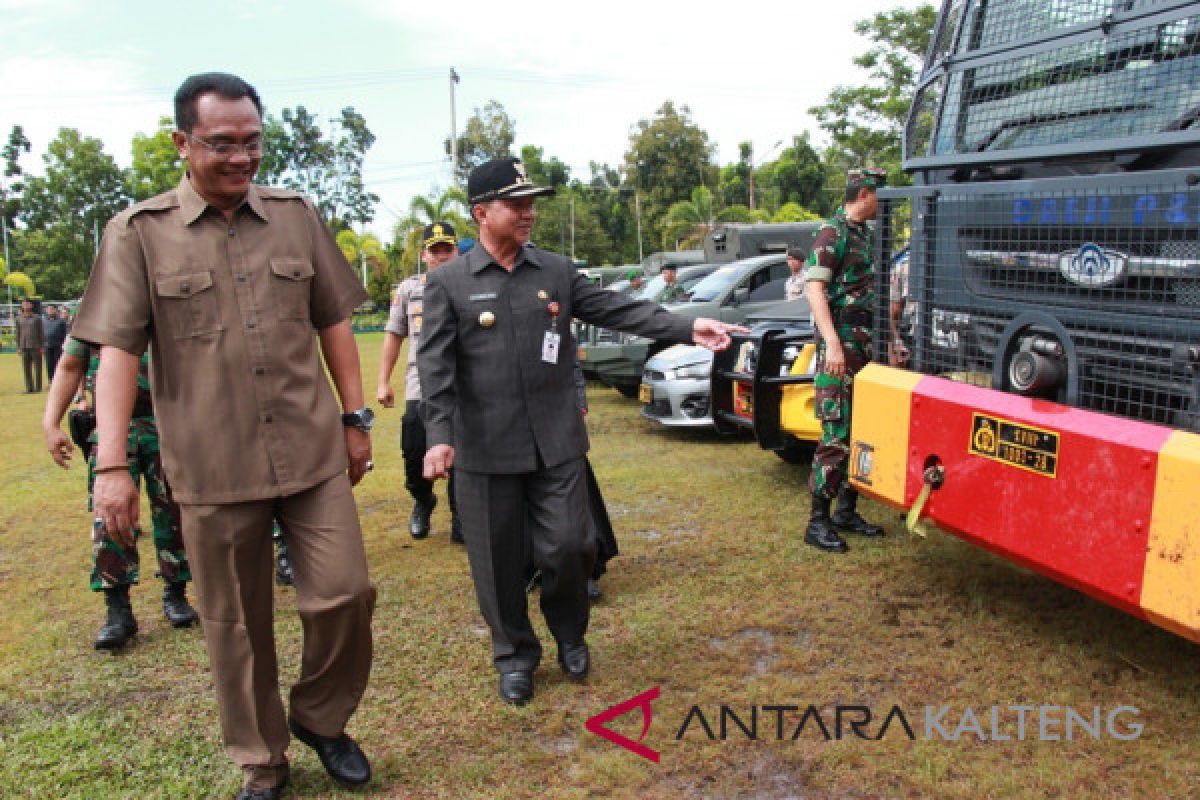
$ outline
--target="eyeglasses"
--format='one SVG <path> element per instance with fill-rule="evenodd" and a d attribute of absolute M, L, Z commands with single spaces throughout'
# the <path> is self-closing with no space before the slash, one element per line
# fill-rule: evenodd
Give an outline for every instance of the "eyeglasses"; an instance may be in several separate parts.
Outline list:
<path fill-rule="evenodd" d="M 242 143 L 226 142 L 211 142 L 199 136 L 192 134 L 188 134 L 189 138 L 199 142 L 216 155 L 223 158 L 229 158 L 243 151 L 247 156 L 252 158 L 260 156 L 263 151 L 263 142 L 261 138 Z"/>

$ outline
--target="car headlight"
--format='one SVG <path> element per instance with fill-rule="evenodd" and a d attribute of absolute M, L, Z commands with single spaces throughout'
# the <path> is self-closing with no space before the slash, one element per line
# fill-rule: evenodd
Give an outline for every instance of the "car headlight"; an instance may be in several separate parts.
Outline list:
<path fill-rule="evenodd" d="M 693 379 L 702 380 L 710 377 L 711 369 L 711 362 L 698 362 L 693 364 L 683 365 L 677 367 L 666 371 L 665 373 L 667 380 L 682 379 Z"/>

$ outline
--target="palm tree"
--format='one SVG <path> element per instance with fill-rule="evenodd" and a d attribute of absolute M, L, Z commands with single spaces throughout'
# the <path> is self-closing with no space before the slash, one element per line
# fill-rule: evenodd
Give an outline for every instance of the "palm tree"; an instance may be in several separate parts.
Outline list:
<path fill-rule="evenodd" d="M 463 189 L 452 187 L 440 193 L 434 192 L 429 195 L 415 197 L 410 201 L 409 214 L 397 221 L 393 229 L 393 247 L 402 252 L 403 273 L 409 274 L 419 265 L 420 241 L 421 231 L 425 225 L 437 222 L 448 222 L 453 225 L 459 237 L 477 235 L 474 226 L 464 213 L 467 205 L 467 198 Z"/>
<path fill-rule="evenodd" d="M 692 200 L 675 202 L 668 210 L 663 236 L 663 247 L 668 250 L 673 242 L 685 248 L 702 242 L 706 233 L 711 230 L 714 224 L 713 201 L 711 191 L 704 185 L 692 190 Z"/>

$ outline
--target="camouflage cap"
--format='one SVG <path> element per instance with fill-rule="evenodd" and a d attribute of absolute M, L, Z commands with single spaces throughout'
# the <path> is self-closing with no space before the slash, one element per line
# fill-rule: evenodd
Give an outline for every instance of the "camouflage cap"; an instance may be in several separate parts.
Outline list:
<path fill-rule="evenodd" d="M 876 189 L 886 185 L 887 174 L 885 170 L 878 168 L 866 168 L 864 169 L 852 169 L 847 172 L 847 189 L 860 189 L 865 188 Z"/>

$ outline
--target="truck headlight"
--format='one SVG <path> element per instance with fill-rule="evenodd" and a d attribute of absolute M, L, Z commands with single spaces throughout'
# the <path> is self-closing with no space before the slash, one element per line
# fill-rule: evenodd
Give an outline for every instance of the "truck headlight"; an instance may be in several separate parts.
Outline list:
<path fill-rule="evenodd" d="M 970 326 L 970 316 L 964 313 L 933 309 L 931 315 L 931 344 L 935 347 L 950 349 L 958 349 L 962 341 L 961 333 L 965 332 Z"/>

